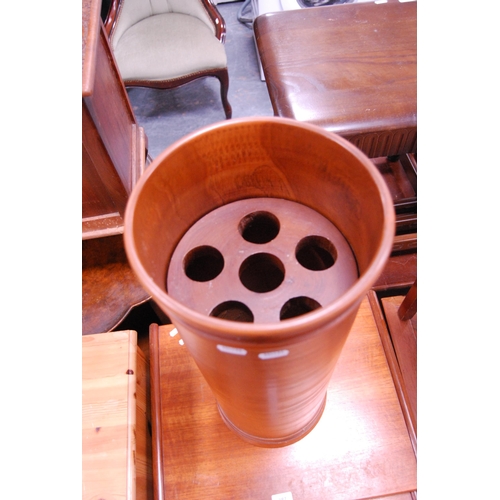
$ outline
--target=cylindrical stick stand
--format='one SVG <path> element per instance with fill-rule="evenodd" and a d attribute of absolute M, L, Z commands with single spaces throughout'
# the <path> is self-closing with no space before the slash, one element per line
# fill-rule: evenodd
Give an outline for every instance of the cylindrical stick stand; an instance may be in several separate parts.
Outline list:
<path fill-rule="evenodd" d="M 126 210 L 124 238 L 128 259 L 142 285 L 173 322 L 214 395 L 223 420 L 242 439 L 259 446 L 285 446 L 308 434 L 322 415 L 329 380 L 363 298 L 379 276 L 391 252 L 395 225 L 393 202 L 383 178 L 370 160 L 349 142 L 318 127 L 291 120 L 273 117 L 236 119 L 218 123 L 192 133 L 169 147 L 148 167 L 131 194 Z"/>

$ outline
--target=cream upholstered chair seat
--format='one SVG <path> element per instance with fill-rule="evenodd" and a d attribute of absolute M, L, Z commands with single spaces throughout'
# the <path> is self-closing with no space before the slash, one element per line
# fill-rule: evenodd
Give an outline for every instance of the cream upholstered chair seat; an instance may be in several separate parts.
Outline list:
<path fill-rule="evenodd" d="M 122 36 L 116 46 L 114 53 L 124 80 L 144 78 L 154 80 L 172 79 L 182 77 L 189 74 L 228 66 L 224 47 L 203 22 L 196 18 L 181 14 L 172 13 L 152 16 L 130 27 Z M 193 33 L 188 38 L 185 33 Z M 204 47 L 202 52 L 199 47 Z"/>
<path fill-rule="evenodd" d="M 231 108 L 227 99 L 229 81 L 227 66 L 227 59 L 224 45 L 225 29 L 224 21 L 210 0 L 114 0 L 106 24 L 111 46 L 122 78 L 126 86 L 138 86 L 160 88 L 172 88 L 201 77 L 214 76 L 218 78 L 221 84 L 221 96 L 227 118 L 231 118 Z"/>

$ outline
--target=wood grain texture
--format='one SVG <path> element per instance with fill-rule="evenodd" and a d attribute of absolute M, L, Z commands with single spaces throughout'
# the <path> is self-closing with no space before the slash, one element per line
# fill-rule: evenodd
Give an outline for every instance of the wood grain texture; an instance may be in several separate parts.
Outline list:
<path fill-rule="evenodd" d="M 288 313 L 290 317 L 330 303 L 345 292 L 358 278 L 356 262 L 348 243 L 332 223 L 316 212 L 303 205 L 286 200 L 270 198 L 254 198 L 225 205 L 203 217 L 187 231 L 177 246 L 170 263 L 167 281 L 167 290 L 172 297 L 194 310 L 207 315 L 218 315 L 231 314 L 231 306 L 223 307 L 217 313 L 217 307 L 236 300 L 248 309 L 251 320 L 255 323 L 275 322 L 280 321 L 281 316 Z M 223 258 L 223 267 L 233 272 L 226 272 L 214 265 L 215 258 L 199 250 L 208 248 Z M 209 269 L 219 275 L 196 276 L 198 262 L 204 262 L 203 270 Z M 255 241 L 251 236 L 258 236 L 259 254 L 255 250 Z M 191 273 L 185 273 L 185 262 L 191 263 Z M 299 305 L 293 305 L 293 300 L 303 297 Z M 246 227 L 254 231 L 250 236 L 244 232 Z M 274 230 L 270 235 L 265 231 L 272 225 Z M 265 302 L 264 308 L 262 292 L 267 292 Z M 218 279 L 212 283 L 207 277 Z"/>
<path fill-rule="evenodd" d="M 403 235 L 407 235 L 417 232 L 417 176 L 416 171 L 417 167 L 414 155 L 408 154 L 402 156 L 373 158 L 372 161 L 382 175 L 391 193 L 393 199 L 396 212 L 396 237 L 393 247 L 393 251 L 401 251 L 402 247 L 408 248 L 408 239 L 404 238 L 405 241 L 397 241 Z"/>
<path fill-rule="evenodd" d="M 348 139 L 370 157 L 397 155 L 416 151 L 416 76 L 417 72 L 416 13 L 416 2 L 375 4 L 370 2 L 268 13 L 257 17 L 254 24 L 257 45 L 275 115 L 319 125 Z"/>
<path fill-rule="evenodd" d="M 133 306 L 143 303 L 150 298 L 138 282 L 130 266 L 125 263 L 115 263 L 102 267 L 96 267 L 85 269 L 82 274 L 82 285 L 83 319 L 82 326 L 84 335 L 110 330 L 117 326 Z"/>
<path fill-rule="evenodd" d="M 322 417 L 314 429 L 302 440 L 287 447 L 271 449 L 253 446 L 241 440 L 226 427 L 219 414 L 212 393 L 171 325 L 152 328 L 150 341 L 153 406 L 153 430 L 155 475 L 160 484 L 155 484 L 158 499 L 192 499 L 205 498 L 270 499 L 273 494 L 291 492 L 294 500 L 332 498 L 349 500 L 397 495 L 393 499 L 411 499 L 410 492 L 416 490 L 416 461 L 391 375 L 370 306 L 365 298 L 329 385 L 327 403 Z"/>
<path fill-rule="evenodd" d="M 408 396 L 411 413 L 415 428 L 416 430 L 417 414 L 417 314 L 413 315 L 411 319 L 407 320 L 401 320 L 398 315 L 398 310 L 405 298 L 404 296 L 394 296 L 381 299 L 382 305 L 386 318 L 395 352 L 399 365 Z"/>
<path fill-rule="evenodd" d="M 396 204 L 402 200 L 416 197 L 417 193 L 417 188 L 416 179 L 413 179 L 406 171 L 403 164 L 404 156 L 401 160 L 391 161 L 384 157 L 380 157 L 371 159 L 386 181 L 395 203 Z"/>
<path fill-rule="evenodd" d="M 186 345 L 215 394 L 224 416 L 249 439 L 271 446 L 289 444 L 306 433 L 323 408 L 328 382 L 362 299 L 381 271 L 392 249 L 395 216 L 392 198 L 386 184 L 371 161 L 347 141 L 316 126 L 278 117 L 251 117 L 216 123 L 183 139 L 154 159 L 129 199 L 125 220 L 124 241 L 131 267 L 153 300 L 182 332 Z M 323 217 L 344 236 L 356 261 L 359 277 L 341 294 L 310 312 L 307 320 L 300 315 L 281 321 L 248 322 L 226 321 L 196 311 L 183 301 L 174 299 L 165 285 L 167 270 L 174 260 L 174 252 L 179 242 L 202 216 L 248 198 L 259 200 L 279 199 L 304 205 Z M 286 273 L 290 280 L 303 281 L 300 295 L 285 295 L 286 302 L 278 301 L 280 293 L 290 291 L 287 280 L 275 289 L 255 287 L 255 272 L 249 281 L 247 272 L 262 255 L 264 245 L 256 243 L 241 248 L 237 242 L 233 249 L 245 249 L 247 259 L 238 266 L 228 261 L 216 278 L 196 282 L 196 295 L 207 286 L 215 291 L 218 281 L 236 284 L 229 298 L 251 307 L 239 293 L 243 287 L 261 295 L 260 306 L 276 309 L 290 306 L 288 299 L 316 298 L 305 291 L 321 279 L 318 275 L 330 270 Z M 297 220 L 290 224 L 260 202 L 250 212 L 269 211 L 284 224 L 276 237 L 266 243 L 266 263 L 300 266 L 304 239 L 300 240 Z M 227 256 L 222 244 L 227 242 L 219 217 L 211 232 L 219 234 L 221 241 L 198 241 L 196 249 L 210 247 Z M 242 357 L 229 359 L 228 349 L 234 354 L 235 348 Z M 281 234 L 296 245 L 282 245 Z M 322 237 L 322 233 L 305 232 L 314 238 Z M 240 222 L 253 214 L 244 211 Z M 261 369 L 264 359 L 269 360 L 266 370 Z M 337 258 L 347 254 L 339 247 Z M 244 390 L 251 385 L 251 398 Z M 226 377 L 219 369 L 225 365 Z"/>
<path fill-rule="evenodd" d="M 87 500 L 104 499 L 108 500 L 121 499 L 134 500 L 152 498 L 147 492 L 152 490 L 151 446 L 147 443 L 147 422 L 148 406 L 147 402 L 148 366 L 144 357 L 137 347 L 137 335 L 135 331 L 124 331 L 82 336 L 82 499 Z"/>
<path fill-rule="evenodd" d="M 410 289 L 400 306 L 398 310 L 398 317 L 403 321 L 411 320 L 416 313 L 417 309 L 417 279 Z"/>
<path fill-rule="evenodd" d="M 374 317 L 392 376 L 410 438 L 416 456 L 417 453 L 417 430 L 416 407 L 416 385 L 415 391 L 412 395 L 406 383 L 402 370 L 401 359 L 397 356 L 391 332 L 388 325 L 381 301 L 376 292 L 372 290 L 368 293 L 368 298 L 372 309 L 372 313 Z M 416 377 L 416 365 L 414 368 Z M 412 398 L 415 398 L 413 403 Z"/>
<path fill-rule="evenodd" d="M 410 287 L 417 277 L 417 253 L 416 249 L 417 241 L 417 234 L 413 235 L 407 235 L 408 239 L 404 245 L 405 249 L 413 240 L 413 251 L 393 254 L 389 259 L 383 271 L 372 288 L 377 291 L 382 290 L 387 290 L 393 288 Z M 399 243 L 398 238 L 395 238 L 395 245 Z"/>
<path fill-rule="evenodd" d="M 123 240 L 121 235 L 110 236 L 82 241 L 82 334 L 87 335 L 110 331 L 119 324 L 132 308 L 148 300 L 149 296 L 137 280 L 127 260 L 123 246 Z"/>
<path fill-rule="evenodd" d="M 101 0 L 84 0 L 82 4 L 82 238 L 95 238 L 107 234 L 118 234 L 122 232 L 123 216 L 128 196 L 145 168 L 147 138 L 142 127 L 138 126 L 124 85 L 112 54 L 100 15 Z"/>
<path fill-rule="evenodd" d="M 105 498 L 110 499 L 124 498 L 131 500 L 136 498 L 136 476 L 134 456 L 136 451 L 135 429 L 136 425 L 136 348 L 136 333 L 132 331 L 126 331 L 82 337 L 82 445 L 83 449 L 82 466 L 83 477 L 82 484 L 83 489 L 82 494 L 83 499 Z"/>

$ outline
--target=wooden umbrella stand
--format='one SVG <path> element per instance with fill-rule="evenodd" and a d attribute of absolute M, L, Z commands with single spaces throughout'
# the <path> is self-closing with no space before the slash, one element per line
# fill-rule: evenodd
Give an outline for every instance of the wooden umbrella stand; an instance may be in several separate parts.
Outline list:
<path fill-rule="evenodd" d="M 315 126 L 281 118 L 243 118 L 215 124 L 190 134 L 164 151 L 148 168 L 131 194 L 125 216 L 125 247 L 131 265 L 145 289 L 174 324 L 215 397 L 223 420 L 239 437 L 257 446 L 274 447 L 289 445 L 305 436 L 320 419 L 325 403 L 328 384 L 363 298 L 380 274 L 392 249 L 395 219 L 393 201 L 383 178 L 369 159 L 348 141 Z"/>

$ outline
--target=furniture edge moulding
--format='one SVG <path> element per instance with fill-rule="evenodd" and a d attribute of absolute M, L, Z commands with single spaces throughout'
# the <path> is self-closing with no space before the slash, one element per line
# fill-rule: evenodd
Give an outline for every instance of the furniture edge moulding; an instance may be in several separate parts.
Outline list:
<path fill-rule="evenodd" d="M 394 348 L 381 306 L 374 290 L 370 290 L 367 295 L 368 299 L 377 327 L 395 387 L 407 429 L 408 433 L 415 457 L 417 457 L 417 422 L 416 415 L 409 399 L 409 395 L 406 388 L 403 377 Z"/>
<path fill-rule="evenodd" d="M 117 498 L 129 500 L 147 500 L 153 497 L 151 450 L 149 431 L 150 408 L 149 403 L 149 362 L 138 344 L 138 333 L 134 330 L 113 331 L 82 336 L 82 500 L 94 500 L 98 498 Z"/>
<path fill-rule="evenodd" d="M 143 128 L 138 125 L 122 79 L 112 53 L 100 15 L 101 0 L 84 0 L 82 16 L 82 119 L 83 130 L 82 137 L 82 162 L 83 176 L 87 175 L 87 188 L 96 191 L 90 194 L 94 204 L 90 214 L 82 208 L 82 239 L 87 239 L 123 233 L 123 215 L 128 197 L 145 169 L 147 153 L 147 138 Z"/>
<path fill-rule="evenodd" d="M 89 95 L 82 94 L 83 100 L 101 137 L 107 152 L 117 171 L 128 195 L 130 194 L 138 179 L 144 171 L 147 153 L 147 138 L 143 128 L 138 125 L 125 85 L 122 79 L 101 20 L 99 19 L 100 28 L 96 34 L 96 40 L 90 43 L 96 46 L 92 62 L 95 67 L 87 72 L 94 75 L 92 82 L 88 85 L 86 90 L 91 91 Z"/>
<path fill-rule="evenodd" d="M 84 101 L 82 111 L 82 240 L 96 237 L 104 231 L 112 233 L 119 232 L 124 223 L 122 218 L 128 195 L 126 190 L 108 154 L 104 143 Z"/>
<path fill-rule="evenodd" d="M 155 500 L 161 500 L 165 499 L 164 482 L 163 443 L 161 437 L 161 429 L 163 429 L 161 405 L 160 358 L 159 333 L 159 328 L 158 324 L 151 324 L 149 330 L 150 356 L 150 388 L 152 439 L 153 485 L 154 483 Z"/>
<path fill-rule="evenodd" d="M 82 3 L 82 97 L 86 97 L 92 94 L 95 77 L 95 63 L 97 48 L 98 33 L 100 28 L 99 24 L 100 0 L 83 0 Z"/>

